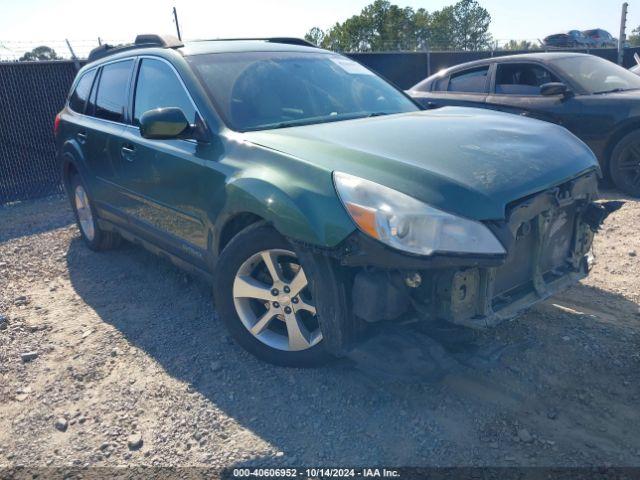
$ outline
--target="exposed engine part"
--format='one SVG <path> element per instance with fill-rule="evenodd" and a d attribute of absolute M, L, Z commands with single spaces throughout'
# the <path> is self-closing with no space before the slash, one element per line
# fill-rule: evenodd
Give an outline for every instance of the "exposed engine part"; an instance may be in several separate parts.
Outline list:
<path fill-rule="evenodd" d="M 396 319 L 406 312 L 410 305 L 410 297 L 401 273 L 394 273 L 379 271 L 361 271 L 356 275 L 352 293 L 354 315 L 370 323 L 392 320 Z"/>
<path fill-rule="evenodd" d="M 466 319 L 475 317 L 480 313 L 479 308 L 479 298 L 481 277 L 479 269 L 475 268 L 451 272 L 448 274 L 438 276 L 436 293 L 438 298 L 437 305 L 437 313 L 438 317 L 447 319 L 455 323 L 459 323 Z"/>
<path fill-rule="evenodd" d="M 414 273 L 407 274 L 405 277 L 405 285 L 410 288 L 413 289 L 419 288 L 422 284 L 422 276 L 417 272 L 412 272 Z"/>
<path fill-rule="evenodd" d="M 459 325 L 474 328 L 488 328 L 515 317 L 525 309 L 571 286 L 586 276 L 589 270 L 589 256 L 595 233 L 610 214 L 622 207 L 623 202 L 594 203 L 597 196 L 597 175 L 590 173 L 559 186 L 510 204 L 507 209 L 504 221 L 485 222 L 508 252 L 501 256 L 476 256 L 445 254 L 426 257 L 405 254 L 393 250 L 361 234 L 355 234 L 333 254 L 341 263 L 355 272 L 352 294 L 354 316 L 369 323 L 397 320 L 410 312 L 425 320 L 444 320 Z"/>

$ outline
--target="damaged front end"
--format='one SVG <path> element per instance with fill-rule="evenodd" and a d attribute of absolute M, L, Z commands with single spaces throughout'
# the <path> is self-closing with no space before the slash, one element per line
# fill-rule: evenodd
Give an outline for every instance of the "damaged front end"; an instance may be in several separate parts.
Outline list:
<path fill-rule="evenodd" d="M 473 328 L 491 327 L 516 316 L 525 309 L 571 286 L 587 275 L 590 267 L 589 256 L 594 236 L 608 215 L 622 206 L 621 202 L 596 203 L 598 177 L 592 172 L 554 188 L 512 203 L 507 209 L 506 221 L 486 224 L 505 247 L 507 254 L 478 256 L 449 254 L 424 257 L 397 252 L 358 232 L 341 247 L 338 257 L 343 265 L 356 268 L 352 292 L 355 315 L 368 322 L 395 320 L 411 313 L 422 318 L 443 320 Z"/>

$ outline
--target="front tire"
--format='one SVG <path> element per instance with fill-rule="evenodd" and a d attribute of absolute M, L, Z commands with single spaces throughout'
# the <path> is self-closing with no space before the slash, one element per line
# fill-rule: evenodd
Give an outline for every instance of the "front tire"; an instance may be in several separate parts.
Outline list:
<path fill-rule="evenodd" d="M 88 192 L 79 175 L 76 174 L 70 179 L 68 192 L 72 207 L 81 236 L 86 245 L 92 250 L 97 251 L 102 251 L 112 249 L 118 246 L 121 240 L 120 236 L 116 233 L 103 230 L 99 227 L 95 210 L 89 196 Z"/>
<path fill-rule="evenodd" d="M 275 365 L 293 367 L 315 367 L 326 363 L 333 358 L 326 347 L 318 312 L 325 311 L 323 304 L 329 304 L 341 311 L 346 311 L 345 299 L 334 295 L 332 291 L 318 291 L 316 279 L 311 276 L 318 270 L 309 257 L 301 258 L 294 247 L 274 229 L 264 224 L 256 224 L 245 229 L 230 241 L 221 254 L 216 267 L 214 283 L 214 295 L 217 311 L 234 339 L 245 349 L 262 360 Z"/>
<path fill-rule="evenodd" d="M 636 131 L 627 135 L 621 140 L 617 144 L 612 153 L 609 165 L 609 172 L 614 185 L 626 194 L 636 197 L 640 197 L 640 131 Z"/>

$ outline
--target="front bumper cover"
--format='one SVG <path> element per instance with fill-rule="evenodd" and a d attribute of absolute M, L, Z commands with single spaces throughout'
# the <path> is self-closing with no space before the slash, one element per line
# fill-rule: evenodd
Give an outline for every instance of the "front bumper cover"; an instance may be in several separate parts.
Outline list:
<path fill-rule="evenodd" d="M 610 213 L 623 206 L 620 202 L 596 203 L 598 177 L 592 172 L 557 187 L 514 203 L 508 207 L 506 221 L 486 223 L 507 249 L 507 255 L 484 256 L 464 255 L 438 255 L 423 257 L 404 253 L 390 248 L 360 233 L 356 233 L 346 240 L 334 254 L 344 266 L 361 268 L 355 277 L 353 292 L 354 314 L 369 322 L 395 319 L 412 309 L 423 317 L 441 319 L 472 328 L 488 328 L 513 318 L 529 307 L 577 283 L 588 274 L 589 267 L 587 259 L 595 233 Z M 409 288 L 404 280 L 417 272 L 423 280 L 419 287 Z"/>

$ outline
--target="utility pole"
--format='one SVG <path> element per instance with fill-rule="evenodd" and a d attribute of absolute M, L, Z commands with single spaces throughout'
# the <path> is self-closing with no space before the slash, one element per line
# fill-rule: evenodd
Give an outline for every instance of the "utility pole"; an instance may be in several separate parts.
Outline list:
<path fill-rule="evenodd" d="M 174 5 L 173 10 L 174 21 L 176 26 L 176 27 L 178 39 L 181 41 L 182 40 L 181 35 L 178 19 L 176 7 Z"/>
<path fill-rule="evenodd" d="M 620 32 L 618 42 L 618 64 L 622 66 L 624 62 L 624 46 L 626 42 L 626 27 L 628 8 L 628 4 L 626 1 L 622 6 L 621 20 L 620 27 Z"/>

